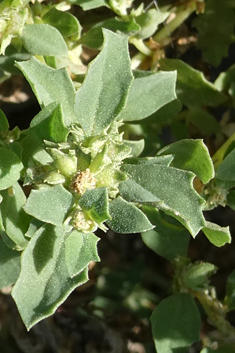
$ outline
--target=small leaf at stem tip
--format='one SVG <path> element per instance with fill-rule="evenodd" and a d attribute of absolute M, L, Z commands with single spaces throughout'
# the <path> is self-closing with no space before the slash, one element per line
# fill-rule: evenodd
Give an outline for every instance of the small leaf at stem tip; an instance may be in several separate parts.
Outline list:
<path fill-rule="evenodd" d="M 218 225 L 207 221 L 205 227 L 202 228 L 203 233 L 204 233 L 210 242 L 214 245 L 218 247 L 220 247 L 226 244 L 227 243 L 231 243 L 231 235 L 229 229 L 229 227 L 222 227 Z"/>

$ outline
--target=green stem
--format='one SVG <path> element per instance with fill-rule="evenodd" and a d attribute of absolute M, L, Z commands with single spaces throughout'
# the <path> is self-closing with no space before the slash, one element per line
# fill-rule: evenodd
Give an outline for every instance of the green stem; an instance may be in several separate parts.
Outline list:
<path fill-rule="evenodd" d="M 137 69 L 144 60 L 146 57 L 146 55 L 141 52 L 138 53 L 134 56 L 133 57 L 131 60 L 131 69 L 133 70 Z"/>
<path fill-rule="evenodd" d="M 199 291 L 195 293 L 195 294 L 200 303 L 205 311 L 208 317 L 208 321 L 214 326 L 227 338 L 231 337 L 235 338 L 235 328 L 227 321 L 225 317 L 226 313 L 226 309 L 222 303 L 216 298 L 214 298 L 208 293 Z"/>
<path fill-rule="evenodd" d="M 166 25 L 158 32 L 153 37 L 154 41 L 158 42 L 158 43 L 162 42 L 165 38 L 169 37 L 188 17 L 196 10 L 196 3 L 194 2 L 184 10 L 182 10 L 182 7 L 179 8 L 177 12 L 176 17 Z"/>
<path fill-rule="evenodd" d="M 233 141 L 235 141 L 235 132 L 219 149 L 214 155 L 213 154 L 212 160 L 214 164 L 215 169 L 222 163 L 224 156 L 228 148 Z"/>
<path fill-rule="evenodd" d="M 134 37 L 133 37 L 129 39 L 129 42 L 135 46 L 138 50 L 146 56 L 151 56 L 152 54 L 152 50 L 148 47 L 146 45 L 143 41 L 142 39 L 138 39 Z"/>

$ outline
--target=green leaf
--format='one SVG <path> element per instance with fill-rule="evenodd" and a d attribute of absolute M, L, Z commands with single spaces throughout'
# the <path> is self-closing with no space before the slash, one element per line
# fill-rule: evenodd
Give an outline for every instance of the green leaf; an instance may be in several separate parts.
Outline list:
<path fill-rule="evenodd" d="M 69 2 L 73 4 L 80 5 L 84 11 L 89 10 L 100 7 L 105 6 L 109 7 L 108 6 L 108 4 L 107 0 L 69 0 Z"/>
<path fill-rule="evenodd" d="M 0 64 L 1 70 L 3 70 L 5 72 L 17 75 L 20 74 L 20 70 L 15 66 L 15 61 L 23 61 L 28 60 L 33 56 L 25 51 L 27 50 L 23 50 L 22 48 L 21 52 L 19 52 L 11 45 L 10 44 L 6 50 L 5 55 L 1 55 L 0 58 Z"/>
<path fill-rule="evenodd" d="M 23 205 L 25 204 L 26 200 L 25 194 L 19 184 L 16 183 L 9 189 L 1 192 L 3 199 L 0 205 L 1 214 L 2 222 L 4 229 L 2 236 L 5 234 L 4 241 L 8 245 L 12 247 L 13 249 L 20 250 L 24 249 L 28 242 L 26 238 L 25 239 L 25 234 L 28 228 L 31 218 L 27 215 L 23 209 Z M 10 238 L 11 242 L 7 242 L 7 238 Z"/>
<path fill-rule="evenodd" d="M 216 178 L 217 178 L 224 181 L 235 181 L 235 149 L 233 149 L 224 159 L 217 169 L 216 172 Z"/>
<path fill-rule="evenodd" d="M 11 150 L 7 148 L 1 147 L 0 148 L 0 190 L 6 189 L 8 188 L 16 182 L 20 177 L 20 173 L 23 168 L 23 165 L 21 161 L 17 155 Z"/>
<path fill-rule="evenodd" d="M 189 139 L 185 140 L 182 140 L 171 144 L 165 147 L 158 152 L 158 155 L 173 155 L 174 158 L 171 164 L 172 167 L 179 168 L 185 170 L 191 171 L 205 184 L 209 182 L 214 176 L 214 170 L 213 163 L 209 154 L 209 152 L 206 146 L 203 142 L 203 140 L 196 140 Z"/>
<path fill-rule="evenodd" d="M 110 219 L 111 219 L 111 217 L 109 213 L 108 196 L 108 191 L 106 187 L 99 187 L 101 188 L 96 188 L 91 190 L 87 190 L 81 197 L 79 201 L 79 204 L 82 209 L 87 213 L 92 220 L 99 224 L 101 224 L 106 221 Z"/>
<path fill-rule="evenodd" d="M 235 22 L 235 15 L 229 4 L 229 2 L 225 0 L 208 0 L 205 4 L 205 9 L 204 13 L 200 15 L 194 20 L 193 25 L 197 28 L 198 32 L 198 39 L 197 44 L 198 48 L 202 51 L 202 56 L 204 60 L 208 62 L 214 66 L 218 66 L 221 62 L 222 58 L 228 56 L 228 50 L 229 46 L 232 42 L 234 30 Z"/>
<path fill-rule="evenodd" d="M 122 21 L 117 18 L 113 18 L 101 22 L 95 25 L 85 33 L 83 35 L 80 40 L 81 44 L 93 49 L 98 49 L 102 46 L 103 40 L 102 28 L 108 29 L 113 31 L 113 32 L 117 33 L 118 31 L 129 35 L 134 35 L 140 28 L 132 18 L 132 20 L 127 22 Z"/>
<path fill-rule="evenodd" d="M 38 162 L 43 165 L 45 165 L 52 162 L 53 161 L 51 157 L 46 151 L 42 139 L 40 140 L 37 135 L 36 136 L 30 128 L 29 130 L 28 128 L 26 137 L 22 140 L 21 144 L 23 148 L 22 159 L 23 162 L 25 167 L 28 166 L 32 159 L 37 162 Z"/>
<path fill-rule="evenodd" d="M 21 253 L 17 251 L 11 249 L 7 246 L 6 246 L 1 238 L 0 239 L 0 269 L 1 273 L 0 280 L 0 289 L 11 285 L 14 284 L 19 276 L 20 272 L 20 257 Z"/>
<path fill-rule="evenodd" d="M 3 111 L 0 108 L 0 132 L 7 131 L 9 128 L 9 124 L 7 119 Z"/>
<path fill-rule="evenodd" d="M 192 124 L 200 130 L 204 135 L 208 135 L 209 136 L 215 133 L 217 133 L 221 131 L 221 127 L 220 123 L 216 120 L 214 116 L 209 113 L 205 110 L 198 107 L 194 107 L 188 111 L 186 117 L 188 122 L 192 123 Z"/>
<path fill-rule="evenodd" d="M 133 204 L 129 203 L 120 197 L 119 197 L 114 200 L 110 202 L 109 206 L 112 219 L 107 222 L 108 226 L 114 231 L 118 233 L 122 233 L 126 234 L 131 233 L 137 233 L 146 231 L 153 228 L 153 226 L 143 212 L 135 206 Z"/>
<path fill-rule="evenodd" d="M 101 52 L 91 64 L 83 84 L 76 94 L 75 106 L 75 110 L 77 118 L 77 122 L 80 123 L 86 135 L 90 136 L 99 134 L 104 129 L 110 125 L 116 118 L 124 107 L 126 100 L 129 88 L 133 78 L 130 67 L 130 60 L 128 52 L 127 39 L 125 36 L 117 35 L 112 32 L 107 30 L 102 30 L 105 38 L 103 48 Z"/>
<path fill-rule="evenodd" d="M 131 148 L 131 155 L 135 158 L 136 158 L 142 153 L 144 149 L 145 143 L 144 139 L 140 139 L 142 140 L 135 141 L 127 140 L 123 140 L 124 144 L 129 147 Z"/>
<path fill-rule="evenodd" d="M 152 332 L 156 349 L 158 353 L 186 353 L 189 347 L 200 338 L 200 316 L 195 302 L 189 294 L 176 293 L 160 302 L 151 317 Z"/>
<path fill-rule="evenodd" d="M 233 64 L 226 72 L 222 72 L 218 77 L 215 82 L 215 84 L 216 88 L 220 91 L 228 92 L 231 96 L 233 101 L 233 107 L 235 107 L 235 67 Z"/>
<path fill-rule="evenodd" d="M 67 137 L 69 131 L 64 124 L 63 120 L 65 119 L 61 106 L 56 102 L 50 104 L 41 110 L 41 112 L 34 117 L 30 124 L 31 129 L 29 130 L 37 136 L 35 137 L 42 141 L 47 140 L 54 142 L 62 142 L 66 141 Z"/>
<path fill-rule="evenodd" d="M 130 158 L 126 160 L 126 163 L 129 164 L 139 165 L 148 164 L 161 164 L 167 166 L 169 166 L 171 162 L 172 162 L 174 157 L 170 155 L 165 155 L 167 156 L 148 157 L 138 158 Z"/>
<path fill-rule="evenodd" d="M 208 277 L 210 277 L 217 270 L 216 266 L 210 263 L 202 262 L 198 262 L 200 263 L 189 264 L 188 266 L 184 268 L 183 275 L 183 282 L 187 288 L 189 288 L 194 291 L 204 291 L 210 288 L 209 283 Z"/>
<path fill-rule="evenodd" d="M 137 35 L 135 35 L 136 38 L 143 39 L 148 38 L 154 34 L 158 28 L 159 24 L 163 23 L 167 18 L 170 14 L 167 12 L 161 12 L 156 9 L 151 9 L 146 12 L 144 12 L 140 15 L 136 17 L 135 18 L 136 23 L 140 26 L 141 29 Z"/>
<path fill-rule="evenodd" d="M 211 243 L 216 246 L 219 247 L 220 247 L 226 244 L 227 243 L 231 243 L 231 235 L 229 229 L 229 227 L 222 227 L 216 224 L 210 222 L 206 222 L 206 224 L 202 229 L 203 232 Z"/>
<path fill-rule="evenodd" d="M 92 261 L 100 261 L 97 251 L 97 243 L 100 239 L 93 234 L 94 233 L 89 233 L 85 234 L 74 230 L 68 237 L 65 242 L 65 259 L 66 263 L 70 277 L 72 278 L 81 272 Z"/>
<path fill-rule="evenodd" d="M 26 78 L 30 84 L 32 89 L 37 97 L 39 104 L 43 107 L 49 105 L 50 103 L 57 102 L 61 104 L 63 112 L 65 118 L 64 122 L 66 126 L 70 126 L 71 122 L 75 121 L 74 111 L 73 107 L 74 107 L 75 92 L 73 84 L 66 69 L 55 70 L 41 63 L 33 57 L 29 61 L 17 63 L 17 65 L 23 73 Z"/>
<path fill-rule="evenodd" d="M 155 112 L 168 103 L 176 99 L 175 87 L 176 81 L 176 72 L 162 72 L 141 78 L 134 79 L 128 96 L 126 105 L 124 109 L 121 113 L 118 118 L 119 120 L 123 119 L 125 121 L 135 121 L 143 119 L 147 117 Z"/>
<path fill-rule="evenodd" d="M 153 131 L 153 125 L 151 124 L 157 124 L 158 126 L 163 125 L 170 125 L 175 116 L 181 111 L 182 107 L 182 105 L 178 99 L 176 99 L 168 103 L 163 106 L 158 110 L 151 115 L 148 119 L 143 122 L 141 122 L 141 124 L 145 124 L 145 130 L 146 128 L 149 134 L 150 130 L 152 133 L 156 134 L 156 131 Z"/>
<path fill-rule="evenodd" d="M 226 295 L 225 299 L 228 306 L 228 308 L 231 312 L 231 310 L 235 310 L 235 270 L 233 270 L 231 274 L 228 277 L 226 287 Z"/>
<path fill-rule="evenodd" d="M 173 70 L 177 70 L 177 81 L 176 88 L 177 96 L 181 102 L 185 105 L 189 107 L 194 106 L 217 106 L 224 102 L 226 98 L 223 94 L 216 89 L 214 85 L 207 80 L 204 76 L 203 73 L 193 68 L 182 61 L 177 59 L 161 59 L 160 62 L 161 70 L 171 71 Z"/>
<path fill-rule="evenodd" d="M 13 289 L 12 294 L 24 323 L 28 330 L 38 322 L 54 313 L 57 308 L 67 297 L 73 289 L 87 281 L 87 269 L 80 274 L 71 279 L 66 265 L 65 258 L 64 235 L 62 227 L 57 227 L 47 224 L 38 230 L 30 241 L 22 256 L 21 265 L 21 273 Z"/>
<path fill-rule="evenodd" d="M 61 11 L 59 10 L 54 7 L 52 7 L 42 18 L 43 21 L 48 24 L 54 27 L 64 36 L 70 36 L 75 35 L 79 36 L 81 28 L 79 23 L 76 17 L 71 14 L 72 13 Z"/>
<path fill-rule="evenodd" d="M 170 261 L 174 259 L 178 256 L 187 256 L 187 252 L 190 235 L 188 231 L 176 220 L 173 218 L 168 216 L 154 208 L 146 206 L 142 207 L 144 212 L 147 216 L 150 221 L 155 227 L 154 229 L 141 234 L 144 243 L 152 250 L 159 255 L 162 256 Z"/>
<path fill-rule="evenodd" d="M 40 220 L 44 222 L 50 223 L 56 225 L 62 225 L 67 213 L 71 206 L 73 202 L 73 198 L 71 193 L 66 190 L 61 184 L 51 187 L 44 187 L 38 190 L 32 190 L 30 194 L 24 207 L 24 209 L 27 213 Z"/>
<path fill-rule="evenodd" d="M 119 185 L 120 193 L 127 201 L 148 204 L 154 204 L 156 207 L 175 218 L 185 226 L 193 236 L 196 236 L 199 231 L 205 224 L 204 218 L 202 212 L 204 201 L 197 193 L 194 189 L 192 183 L 194 177 L 193 173 L 164 165 L 156 164 L 145 164 L 141 165 L 124 165 L 122 169 L 125 172 L 129 174 L 130 178 Z"/>
<path fill-rule="evenodd" d="M 68 51 L 67 46 L 62 36 L 59 31 L 55 28 L 47 24 L 31 24 L 25 26 L 22 35 L 22 40 L 24 46 L 28 52 L 34 55 L 45 55 L 50 56 L 67 55 Z"/>
<path fill-rule="evenodd" d="M 25 234 L 26 237 L 28 238 L 32 238 L 39 228 L 41 228 L 44 224 L 45 223 L 37 219 L 33 218 L 30 223 L 29 226 L 29 227 L 26 233 Z"/>

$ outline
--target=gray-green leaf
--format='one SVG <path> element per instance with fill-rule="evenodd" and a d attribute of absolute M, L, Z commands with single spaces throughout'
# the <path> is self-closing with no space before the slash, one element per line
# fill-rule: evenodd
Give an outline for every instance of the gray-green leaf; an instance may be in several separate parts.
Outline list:
<path fill-rule="evenodd" d="M 154 227 L 149 221 L 145 214 L 139 209 L 134 205 L 126 201 L 120 197 L 110 202 L 109 208 L 110 206 L 110 212 L 112 219 L 107 222 L 108 226 L 113 230 L 118 233 L 122 233 L 126 234 L 131 233 L 137 233 L 146 231 L 151 229 Z"/>
<path fill-rule="evenodd" d="M 176 88 L 177 96 L 182 103 L 187 106 L 217 106 L 224 102 L 226 98 L 222 93 L 217 90 L 215 86 L 211 83 L 204 77 L 203 73 L 193 68 L 189 65 L 180 60 L 176 59 L 161 59 L 160 64 L 162 70 L 170 71 L 177 70 L 177 81 Z"/>
<path fill-rule="evenodd" d="M 87 270 L 84 270 L 83 272 L 71 279 L 66 264 L 65 259 L 64 236 L 62 227 L 55 227 L 47 223 L 37 231 L 29 243 L 22 256 L 21 267 L 21 273 L 13 289 L 12 294 L 22 318 L 28 330 L 39 321 L 53 314 L 59 305 L 64 301 L 74 288 L 82 284 L 88 280 Z"/>
<path fill-rule="evenodd" d="M 104 44 L 101 52 L 90 65 L 85 79 L 82 85 L 79 89 L 76 95 L 75 106 L 75 111 L 77 118 L 77 122 L 80 123 L 86 135 L 90 136 L 98 134 L 112 123 L 120 113 L 124 107 L 129 89 L 133 78 L 130 67 L 130 60 L 128 52 L 128 45 L 127 36 L 119 35 L 107 30 L 103 30 L 104 40 Z"/>
<path fill-rule="evenodd" d="M 209 182 L 214 176 L 214 170 L 213 163 L 209 154 L 209 152 L 206 146 L 202 140 L 185 139 L 171 144 L 165 147 L 158 152 L 158 155 L 167 155 L 169 154 L 174 156 L 171 166 L 182 169 L 191 171 L 196 174 L 201 181 L 205 184 Z"/>
<path fill-rule="evenodd" d="M 200 229 L 206 224 L 202 212 L 202 208 L 204 204 L 204 200 L 200 197 L 194 189 L 192 183 L 194 177 L 193 173 L 164 165 L 156 164 L 144 164 L 140 165 L 123 165 L 123 171 L 129 174 L 130 178 L 119 185 L 120 192 L 123 197 L 124 198 L 129 201 L 147 204 L 154 204 L 158 208 L 171 215 L 183 224 L 193 236 L 196 236 Z"/>
<path fill-rule="evenodd" d="M 61 184 L 51 187 L 45 187 L 38 190 L 32 190 L 30 194 L 24 207 L 24 209 L 27 213 L 44 222 L 50 223 L 56 225 L 62 225 L 67 213 L 71 206 L 73 202 L 73 197 L 71 193 L 66 190 Z"/>
<path fill-rule="evenodd" d="M 18 181 L 20 177 L 20 173 L 23 168 L 23 164 L 19 158 L 13 151 L 9 149 L 4 147 L 0 147 L 0 190 L 7 189 L 17 181 Z"/>
<path fill-rule="evenodd" d="M 25 239 L 25 234 L 28 228 L 31 218 L 23 209 L 26 199 L 25 194 L 20 186 L 17 182 L 9 189 L 1 192 L 3 199 L 0 205 L 2 223 L 4 228 L 4 232 L 2 233 L 2 237 L 4 234 L 13 242 L 12 244 L 7 242 L 7 238 L 5 236 L 3 239 L 7 244 L 11 244 L 12 249 L 20 250 L 24 249 L 28 242 L 26 238 Z"/>
<path fill-rule="evenodd" d="M 100 239 L 92 233 L 82 233 L 75 230 L 68 236 L 65 242 L 65 259 L 69 274 L 71 278 L 72 278 L 78 274 L 92 261 L 96 261 L 96 262 L 100 260 L 97 251 L 97 243 Z"/>
<path fill-rule="evenodd" d="M 17 65 L 23 73 L 26 78 L 30 84 L 32 89 L 37 97 L 39 104 L 43 107 L 49 105 L 50 103 L 57 102 L 61 104 L 65 118 L 64 122 L 67 127 L 75 120 L 74 109 L 74 105 L 75 93 L 74 86 L 72 82 L 66 69 L 55 70 L 41 63 L 33 57 L 28 61 L 24 62 L 18 62 Z"/>
<path fill-rule="evenodd" d="M 22 35 L 23 44 L 28 52 L 34 55 L 56 56 L 59 55 L 67 55 L 68 50 L 65 42 L 62 36 L 59 31 L 55 28 L 47 24 L 31 24 L 25 26 Z"/>
<path fill-rule="evenodd" d="M 122 119 L 125 121 L 132 121 L 144 119 L 155 112 L 168 103 L 176 99 L 175 87 L 176 81 L 176 71 L 171 72 L 162 72 L 158 73 L 148 76 L 140 78 L 135 79 L 132 84 L 128 96 L 126 105 L 124 109 L 119 116 L 118 119 Z"/>

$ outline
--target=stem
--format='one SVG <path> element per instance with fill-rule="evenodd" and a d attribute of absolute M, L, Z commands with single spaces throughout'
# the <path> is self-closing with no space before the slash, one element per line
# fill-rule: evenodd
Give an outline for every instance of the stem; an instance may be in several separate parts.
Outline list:
<path fill-rule="evenodd" d="M 212 160 L 214 164 L 215 169 L 221 164 L 224 156 L 228 148 L 233 141 L 235 141 L 235 134 L 234 132 L 227 141 L 221 146 L 217 152 L 213 155 Z"/>
<path fill-rule="evenodd" d="M 152 50 L 148 47 L 147 47 L 143 41 L 143 40 L 132 37 L 132 38 L 129 39 L 129 42 L 135 46 L 138 50 L 146 56 L 151 56 L 152 54 Z"/>
<path fill-rule="evenodd" d="M 196 4 L 194 0 L 185 10 L 185 5 L 181 6 L 178 10 L 175 18 L 166 25 L 158 32 L 153 37 L 154 41 L 159 43 L 163 41 L 170 36 L 170 34 L 176 30 L 196 9 Z M 139 56 L 139 53 L 132 58 L 132 68 L 137 68 L 141 63 L 145 58 L 146 56 L 150 56 L 150 54 L 144 54 L 146 53 L 142 50 L 141 50 L 136 46 L 141 52 Z M 154 51 L 151 51 L 152 55 L 153 55 Z M 139 63 L 139 64 L 137 67 L 137 63 Z M 141 62 L 138 60 L 142 60 Z"/>
<path fill-rule="evenodd" d="M 131 69 L 133 70 L 137 69 L 144 60 L 146 57 L 147 56 L 140 52 L 138 53 L 134 56 L 133 57 L 131 60 Z"/>
<path fill-rule="evenodd" d="M 182 7 L 179 8 L 175 18 L 162 28 L 162 30 L 161 30 L 153 36 L 154 41 L 158 42 L 158 43 L 162 42 L 165 38 L 169 37 L 186 19 L 196 10 L 196 3 L 194 2 L 184 10 L 182 12 Z"/>
<path fill-rule="evenodd" d="M 226 338 L 231 337 L 234 342 L 235 334 L 235 328 L 227 321 L 225 317 L 226 313 L 226 309 L 222 303 L 216 298 L 212 297 L 209 293 L 199 291 L 195 293 L 195 294 L 200 303 L 205 311 L 208 317 L 210 323 L 218 329 Z"/>

